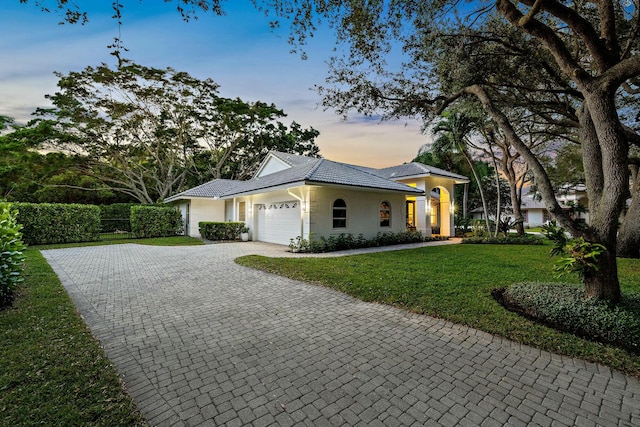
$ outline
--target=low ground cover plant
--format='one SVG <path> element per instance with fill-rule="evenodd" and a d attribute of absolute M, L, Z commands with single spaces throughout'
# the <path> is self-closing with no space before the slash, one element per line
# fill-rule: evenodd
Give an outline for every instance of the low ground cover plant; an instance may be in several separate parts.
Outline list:
<path fill-rule="evenodd" d="M 568 284 L 532 283 L 526 282 L 513 285 L 494 291 L 495 298 L 507 308 L 534 320 L 571 333 L 596 341 L 613 344 L 640 355 L 640 293 L 630 292 L 623 293 L 621 302 L 614 304 L 607 301 L 584 297 L 584 287 Z"/>
<path fill-rule="evenodd" d="M 367 239 L 361 234 L 356 237 L 351 234 L 341 234 L 327 237 L 323 236 L 317 237 L 311 235 L 309 239 L 303 239 L 299 236 L 291 240 L 289 247 L 292 252 L 302 252 L 319 253 L 361 248 L 385 246 L 400 244 L 416 243 L 448 239 L 445 237 L 438 237 L 426 236 L 419 231 L 408 231 L 399 233 L 383 232 L 379 233 L 373 238 Z"/>

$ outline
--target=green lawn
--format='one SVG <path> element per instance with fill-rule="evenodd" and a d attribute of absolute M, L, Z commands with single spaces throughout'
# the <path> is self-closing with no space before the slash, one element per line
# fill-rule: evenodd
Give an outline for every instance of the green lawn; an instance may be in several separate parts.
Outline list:
<path fill-rule="evenodd" d="M 640 357 L 618 348 L 592 342 L 536 324 L 506 310 L 492 298 L 491 291 L 496 288 L 523 281 L 559 282 L 551 270 L 552 261 L 549 257 L 550 246 L 488 245 L 447 245 L 400 251 L 332 258 L 286 258 L 274 259 L 257 256 L 239 257 L 238 263 L 300 280 L 308 281 L 339 290 L 366 301 L 374 301 L 394 305 L 414 312 L 427 314 L 469 326 L 542 349 L 604 364 L 636 376 L 640 377 Z M 640 260 L 621 259 L 619 270 L 623 291 L 640 292 Z"/>
<path fill-rule="evenodd" d="M 129 243 L 146 245 L 163 246 L 181 246 L 202 245 L 205 243 L 200 239 L 188 236 L 176 236 L 174 237 L 148 238 L 149 239 L 120 239 L 106 240 L 87 242 L 72 243 L 52 244 L 32 246 L 31 248 L 40 250 L 66 248 L 69 247 L 79 247 L 96 246 L 120 244 L 125 244 Z"/>
<path fill-rule="evenodd" d="M 56 275 L 38 250 L 65 247 L 128 243 L 163 245 L 184 245 L 203 244 L 199 239 L 180 237 L 99 242 L 32 247 L 25 252 L 26 258 L 23 283 L 12 308 L 0 312 L 0 426 L 21 426 L 50 425 L 63 426 L 146 426 L 145 422 L 139 414 L 100 345 L 92 336 Z"/>

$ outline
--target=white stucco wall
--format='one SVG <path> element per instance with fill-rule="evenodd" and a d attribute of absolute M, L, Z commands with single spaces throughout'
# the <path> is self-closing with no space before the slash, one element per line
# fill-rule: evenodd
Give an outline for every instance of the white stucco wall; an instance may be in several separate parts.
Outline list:
<path fill-rule="evenodd" d="M 189 201 L 190 207 L 189 235 L 193 237 L 201 237 L 198 222 L 205 221 L 220 222 L 225 221 L 224 214 L 225 206 L 225 202 L 221 200 L 205 199 L 192 199 Z M 186 204 L 184 201 L 180 201 L 178 205 L 183 213 L 183 219 L 184 221 L 186 210 Z"/>
<path fill-rule="evenodd" d="M 341 188 L 317 187 L 309 191 L 310 229 L 315 237 L 337 235 L 343 233 L 357 236 L 362 234 L 367 238 L 374 238 L 378 232 L 392 232 L 396 233 L 406 231 L 405 194 L 379 192 L 357 191 Z M 337 199 L 343 199 L 347 206 L 347 228 L 333 228 L 333 202 Z M 379 209 L 382 201 L 388 201 L 391 205 L 391 227 L 380 227 L 380 216 Z"/>

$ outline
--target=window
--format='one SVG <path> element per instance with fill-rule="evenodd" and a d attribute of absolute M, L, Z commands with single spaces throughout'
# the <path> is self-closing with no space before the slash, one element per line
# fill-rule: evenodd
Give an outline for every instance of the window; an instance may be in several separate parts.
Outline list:
<path fill-rule="evenodd" d="M 546 223 L 552 220 L 553 219 L 550 213 L 545 209 L 543 211 L 543 223 Z"/>
<path fill-rule="evenodd" d="M 391 223 L 391 207 L 389 202 L 385 201 L 383 201 L 380 205 L 380 227 L 390 227 Z"/>
<path fill-rule="evenodd" d="M 246 220 L 246 202 L 240 202 L 238 206 L 238 221 L 241 222 L 245 222 Z"/>
<path fill-rule="evenodd" d="M 347 212 L 347 205 L 343 199 L 336 199 L 333 204 L 333 228 L 346 228 Z"/>
<path fill-rule="evenodd" d="M 439 206 L 439 202 L 433 199 L 431 199 L 431 207 L 430 218 L 431 225 L 432 227 L 436 227 L 439 223 L 438 218 L 439 214 L 438 210 Z"/>

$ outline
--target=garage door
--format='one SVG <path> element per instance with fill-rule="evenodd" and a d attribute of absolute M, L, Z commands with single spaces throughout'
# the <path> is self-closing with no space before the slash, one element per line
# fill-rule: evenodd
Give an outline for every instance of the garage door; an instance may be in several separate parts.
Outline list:
<path fill-rule="evenodd" d="M 267 242 L 286 245 L 290 244 L 290 239 L 299 236 L 301 232 L 301 224 L 300 203 L 297 201 L 289 201 L 285 202 L 269 203 L 256 206 L 257 214 L 257 240 Z"/>

